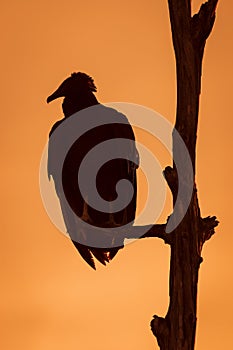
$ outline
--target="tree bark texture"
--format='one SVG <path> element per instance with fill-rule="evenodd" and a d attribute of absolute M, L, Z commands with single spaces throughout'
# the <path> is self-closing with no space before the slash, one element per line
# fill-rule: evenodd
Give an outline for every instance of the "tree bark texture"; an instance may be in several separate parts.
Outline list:
<path fill-rule="evenodd" d="M 202 261 L 201 252 L 203 244 L 214 232 L 214 228 L 218 223 L 215 217 L 201 218 L 195 181 L 196 138 L 198 122 L 199 100 L 201 85 L 201 69 L 205 43 L 213 27 L 215 19 L 215 12 L 218 0 L 210 0 L 201 5 L 199 12 L 192 17 L 191 12 L 191 0 L 168 0 L 171 28 L 176 61 L 177 85 L 177 107 L 175 128 L 183 139 L 190 155 L 194 172 L 193 193 L 189 207 L 181 223 L 171 234 L 163 233 L 164 227 L 161 225 L 150 230 L 151 235 L 156 234 L 171 246 L 170 271 L 170 282 L 169 286 L 170 302 L 167 314 L 165 318 L 160 317 L 155 315 L 151 323 L 152 332 L 156 336 L 160 350 L 193 350 L 195 345 L 196 319 L 196 308 L 198 277 L 199 266 Z M 177 190 L 176 167 L 173 163 L 173 168 L 167 167 L 164 172 L 165 177 L 173 195 L 173 204 L 175 204 Z M 173 154 L 175 160 L 175 155 L 179 150 L 173 133 Z M 185 172 L 181 181 L 188 181 Z M 182 200 L 179 209 L 184 210 Z"/>

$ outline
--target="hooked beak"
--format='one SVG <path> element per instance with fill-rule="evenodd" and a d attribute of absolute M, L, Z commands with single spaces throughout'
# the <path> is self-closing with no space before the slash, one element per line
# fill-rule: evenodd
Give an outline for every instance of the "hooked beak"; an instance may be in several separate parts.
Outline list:
<path fill-rule="evenodd" d="M 59 90 L 61 89 L 57 89 L 56 91 L 47 98 L 47 103 L 49 103 L 54 100 L 61 97 L 64 97 L 64 94 Z"/>

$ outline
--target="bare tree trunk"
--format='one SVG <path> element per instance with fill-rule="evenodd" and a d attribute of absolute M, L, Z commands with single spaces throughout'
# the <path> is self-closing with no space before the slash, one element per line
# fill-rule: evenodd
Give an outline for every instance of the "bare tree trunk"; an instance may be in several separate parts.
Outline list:
<path fill-rule="evenodd" d="M 196 309 L 198 274 L 199 267 L 202 260 L 201 251 L 204 243 L 214 232 L 214 228 L 218 223 L 215 217 L 202 219 L 199 207 L 196 187 L 194 179 L 192 199 L 184 219 L 166 241 L 171 247 L 170 274 L 170 304 L 166 317 L 162 318 L 155 315 L 151 323 L 152 332 L 156 337 L 161 350 L 193 350 L 195 342 L 196 322 Z M 211 32 L 215 18 L 215 11 L 218 0 L 210 0 L 201 6 L 199 12 L 191 17 L 191 0 L 168 0 L 173 41 L 176 59 L 177 83 L 177 111 L 175 127 L 183 139 L 190 154 L 195 176 L 196 138 L 198 120 L 199 100 L 201 81 L 201 71 L 203 54 L 206 40 Z M 166 168 L 164 174 L 173 195 L 173 201 L 175 204 L 177 189 L 177 175 L 174 163 L 172 168 Z M 173 155 L 179 152 L 174 135 L 173 136 Z M 187 181 L 185 173 L 182 180 Z M 180 205 L 182 211 L 182 201 Z"/>

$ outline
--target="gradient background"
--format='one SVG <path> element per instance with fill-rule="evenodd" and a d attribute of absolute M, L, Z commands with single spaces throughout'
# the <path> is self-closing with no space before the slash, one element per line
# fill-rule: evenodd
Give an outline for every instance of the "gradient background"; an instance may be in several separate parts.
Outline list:
<path fill-rule="evenodd" d="M 69 240 L 59 232 L 50 221 L 41 202 L 38 181 L 38 172 L 41 155 L 51 126 L 61 115 L 61 100 L 46 106 L 46 98 L 72 71 L 83 71 L 93 76 L 98 88 L 97 96 L 101 102 L 119 101 L 132 102 L 153 108 L 174 123 L 176 98 L 175 65 L 170 29 L 167 1 L 161 0 L 109 2 L 105 0 L 84 2 L 75 0 L 59 1 L 44 0 L 38 1 L 21 0 L 1 3 L 1 20 L 1 116 L 2 124 L 1 141 L 2 157 L 1 178 L 1 209 L 2 217 L 1 252 L 0 347 L 5 350 L 47 350 L 80 349 L 85 350 L 158 349 L 156 341 L 150 331 L 149 324 L 153 314 L 165 315 L 168 304 L 169 248 L 157 239 L 142 240 L 127 246 L 108 267 L 98 266 L 97 272 L 92 271 L 82 260 Z M 198 306 L 198 322 L 196 346 L 198 350 L 232 349 L 232 334 L 233 292 L 232 269 L 233 260 L 232 247 L 233 241 L 232 224 L 232 121 L 231 110 L 233 46 L 232 1 L 222 0 L 219 4 L 215 26 L 207 44 L 204 59 L 197 156 L 197 180 L 202 216 L 216 215 L 221 223 L 215 236 L 204 246 L 203 253 L 204 260 L 200 272 Z M 140 207 L 145 196 L 143 192 L 143 176 L 138 197 Z M 192 5 L 195 11 L 201 2 L 195 0 Z"/>

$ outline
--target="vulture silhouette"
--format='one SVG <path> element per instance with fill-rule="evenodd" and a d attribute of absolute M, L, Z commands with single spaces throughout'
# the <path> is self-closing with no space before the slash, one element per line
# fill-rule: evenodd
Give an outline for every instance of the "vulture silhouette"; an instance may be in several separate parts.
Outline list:
<path fill-rule="evenodd" d="M 48 176 L 53 178 L 57 195 L 59 199 L 62 213 L 67 232 L 82 257 L 91 267 L 95 269 L 94 257 L 104 264 L 111 261 L 120 248 L 124 247 L 124 237 L 115 235 L 110 237 L 104 232 L 108 228 L 116 228 L 133 222 L 135 218 L 137 191 L 137 185 L 136 170 L 139 164 L 139 156 L 135 144 L 135 137 L 131 126 L 125 116 L 114 109 L 100 104 L 94 94 L 97 90 L 92 78 L 84 73 L 79 72 L 71 74 L 47 99 L 48 103 L 60 97 L 64 98 L 62 105 L 64 117 L 53 125 L 49 135 L 48 158 Z M 99 157 L 106 153 L 110 152 L 106 142 L 116 139 L 123 140 L 125 156 L 117 156 L 105 162 L 96 173 L 95 183 L 97 192 L 107 205 L 108 210 L 99 210 L 91 205 L 80 189 L 78 181 L 78 175 L 81 164 L 84 158 L 96 145 L 103 144 L 103 148 Z M 94 107 L 97 111 L 96 118 L 100 115 L 104 115 L 110 122 L 91 127 L 75 140 L 67 152 L 62 167 L 62 177 L 57 173 L 55 163 L 59 156 L 59 145 L 66 141 L 67 135 L 61 136 L 54 141 L 54 136 L 63 124 L 72 118 L 81 126 L 85 118 L 79 111 L 87 111 Z M 117 183 L 123 179 L 131 181 L 131 192 L 128 186 L 121 194 L 127 205 L 116 211 L 112 211 L 112 203 L 118 198 Z M 98 246 L 90 244 L 87 233 L 79 222 L 87 223 L 92 226 L 91 235 L 95 235 L 95 228 L 102 233 L 104 244 Z M 85 181 L 87 185 L 91 174 L 87 173 Z"/>

